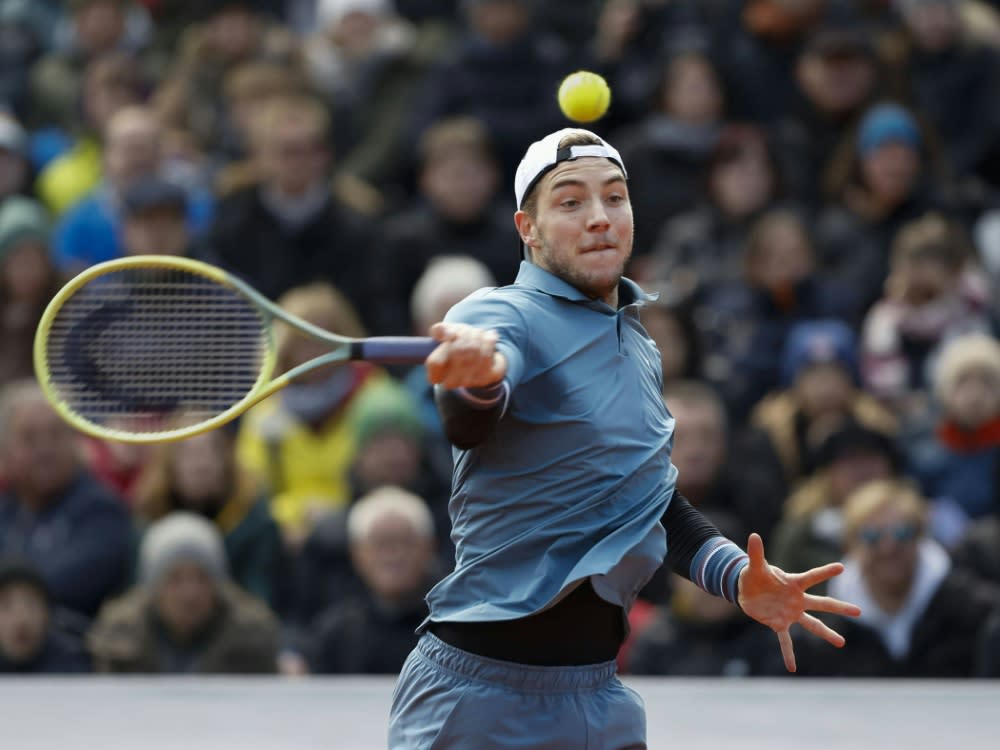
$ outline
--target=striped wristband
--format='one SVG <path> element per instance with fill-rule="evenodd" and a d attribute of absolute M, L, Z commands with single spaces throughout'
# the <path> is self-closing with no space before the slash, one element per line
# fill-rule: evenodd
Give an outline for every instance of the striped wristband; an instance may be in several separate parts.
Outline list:
<path fill-rule="evenodd" d="M 737 603 L 739 574 L 748 563 L 748 556 L 740 547 L 724 537 L 718 536 L 706 541 L 694 556 L 690 568 L 691 580 L 702 589 L 712 594 L 722 597 L 735 604 Z"/>

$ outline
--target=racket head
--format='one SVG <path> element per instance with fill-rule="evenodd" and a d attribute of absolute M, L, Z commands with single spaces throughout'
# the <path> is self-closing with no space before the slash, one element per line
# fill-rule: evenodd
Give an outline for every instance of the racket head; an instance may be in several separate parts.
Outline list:
<path fill-rule="evenodd" d="M 34 364 L 40 387 L 59 415 L 77 430 L 97 438 L 144 444 L 179 440 L 226 424 L 287 381 L 272 380 L 276 359 L 272 318 L 261 295 L 219 268 L 187 258 L 170 256 L 132 256 L 94 265 L 70 281 L 52 298 L 40 321 L 34 343 Z"/>

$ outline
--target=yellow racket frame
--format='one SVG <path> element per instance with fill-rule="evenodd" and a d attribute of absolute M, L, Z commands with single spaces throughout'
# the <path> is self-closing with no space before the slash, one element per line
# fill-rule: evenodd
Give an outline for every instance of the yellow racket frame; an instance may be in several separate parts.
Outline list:
<path fill-rule="evenodd" d="M 139 255 L 103 262 L 88 268 L 72 279 L 52 298 L 40 320 L 34 341 L 33 356 L 36 375 L 43 393 L 60 417 L 76 430 L 97 438 L 135 444 L 152 444 L 176 441 L 204 433 L 228 423 L 302 374 L 331 363 L 351 359 L 350 346 L 353 340 L 334 334 L 286 312 L 269 299 L 235 276 L 213 265 L 185 257 L 158 255 Z M 80 416 L 61 395 L 52 377 L 47 356 L 48 337 L 54 321 L 65 303 L 84 286 L 95 279 L 115 271 L 137 268 L 165 269 L 186 271 L 203 276 L 244 296 L 262 315 L 262 330 L 266 335 L 266 348 L 259 375 L 254 385 L 242 399 L 218 415 L 192 425 L 167 430 L 138 433 L 107 427 Z M 279 319 L 305 334 L 336 347 L 329 353 L 306 362 L 276 377 L 272 377 L 276 366 L 277 355 L 273 324 L 274 319 Z"/>

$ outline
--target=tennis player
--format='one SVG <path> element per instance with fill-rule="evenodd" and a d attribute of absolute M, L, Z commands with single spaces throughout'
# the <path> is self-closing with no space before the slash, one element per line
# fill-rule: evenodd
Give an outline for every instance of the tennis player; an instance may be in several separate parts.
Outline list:
<path fill-rule="evenodd" d="M 513 285 L 476 292 L 453 308 L 431 334 L 441 343 L 426 362 L 446 431 L 456 450 L 451 510 L 457 567 L 427 595 L 431 614 L 421 627 L 422 637 L 402 669 L 393 698 L 389 734 L 390 750 L 469 749 L 621 750 L 646 747 L 645 713 L 640 697 L 616 678 L 615 656 L 627 633 L 627 613 L 641 588 L 666 557 L 671 568 L 711 593 L 722 596 L 776 632 L 787 669 L 796 669 L 789 628 L 796 623 L 838 647 L 844 640 L 806 610 L 857 616 L 857 606 L 806 593 L 808 588 L 842 572 L 839 562 L 794 575 L 767 564 L 760 536 L 751 534 L 746 551 L 724 537 L 675 490 L 676 470 L 670 462 L 673 421 L 661 398 L 660 356 L 639 321 L 647 295 L 622 273 L 632 250 L 633 222 L 624 164 L 616 149 L 589 131 L 568 128 L 549 135 L 529 147 L 515 175 L 516 223 L 526 258 Z"/>

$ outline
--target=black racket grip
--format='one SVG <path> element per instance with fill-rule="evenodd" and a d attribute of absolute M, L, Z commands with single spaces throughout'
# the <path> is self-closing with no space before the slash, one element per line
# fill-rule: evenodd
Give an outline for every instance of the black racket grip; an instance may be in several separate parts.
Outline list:
<path fill-rule="evenodd" d="M 431 352 L 438 346 L 439 342 L 429 337 L 373 337 L 354 342 L 351 347 L 351 360 L 362 360 L 382 364 L 415 364 L 422 363 Z"/>

